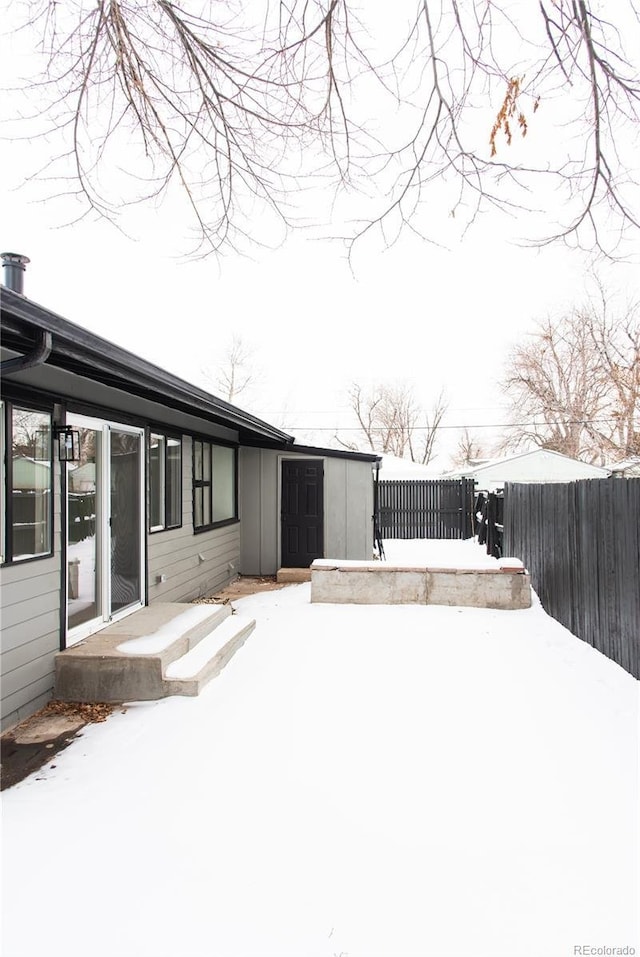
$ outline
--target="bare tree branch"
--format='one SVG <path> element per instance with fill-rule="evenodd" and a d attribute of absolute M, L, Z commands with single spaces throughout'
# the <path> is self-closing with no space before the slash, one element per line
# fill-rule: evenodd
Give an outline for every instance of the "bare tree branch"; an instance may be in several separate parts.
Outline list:
<path fill-rule="evenodd" d="M 25 79 L 23 91 L 46 135 L 59 135 L 61 147 L 43 173 L 57 181 L 71 176 L 74 191 L 97 214 L 115 220 L 124 203 L 158 200 L 175 187 L 186 196 L 202 251 L 218 250 L 246 239 L 257 241 L 265 214 L 285 229 L 300 216 L 300 196 L 333 183 L 340 198 L 358 191 L 366 210 L 346 236 L 348 245 L 376 228 L 389 243 L 406 227 L 437 240 L 442 216 L 456 216 L 469 226 L 483 210 L 521 211 L 558 210 L 531 220 L 530 238 L 536 242 L 570 241 L 608 253 L 639 226 L 640 188 L 635 174 L 640 124 L 640 24 L 634 0 L 621 0 L 607 6 L 608 20 L 598 15 L 598 0 L 549 0 L 512 6 L 501 0 L 403 0 L 383 10 L 351 0 L 205 1 L 191 5 L 159 0 L 31 0 L 24 26 L 42 37 L 43 77 Z"/>

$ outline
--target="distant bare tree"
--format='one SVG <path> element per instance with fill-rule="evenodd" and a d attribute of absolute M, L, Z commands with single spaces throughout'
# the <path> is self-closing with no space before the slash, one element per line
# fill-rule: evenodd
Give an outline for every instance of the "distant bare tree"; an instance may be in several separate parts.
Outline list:
<path fill-rule="evenodd" d="M 605 289 L 599 285 L 600 307 L 598 314 L 590 313 L 585 317 L 603 375 L 608 384 L 608 411 L 612 419 L 605 427 L 593 430 L 606 457 L 618 459 L 640 455 L 640 303 L 628 307 L 624 315 L 611 316 Z"/>
<path fill-rule="evenodd" d="M 462 466 L 470 464 L 487 456 L 486 455 L 480 440 L 465 427 L 458 441 L 457 447 L 452 459 L 452 463 L 457 466 Z"/>
<path fill-rule="evenodd" d="M 638 228 L 637 131 L 640 109 L 640 20 L 636 0 L 541 0 L 536 4 L 489 0 L 398 0 L 392 6 L 343 0 L 221 0 L 185 5 L 163 0 L 33 0 L 13 9 L 26 11 L 15 27 L 30 28 L 42 54 L 43 79 L 25 78 L 22 86 L 47 134 L 57 131 L 64 137 L 58 158 L 69 158 L 78 194 L 99 214 L 114 218 L 123 202 L 157 197 L 175 184 L 184 191 L 205 250 L 218 249 L 259 228 L 256 201 L 286 223 L 299 177 L 322 176 L 324 184 L 361 185 L 373 201 L 348 239 L 377 226 L 388 239 L 407 225 L 421 229 L 418 211 L 436 183 L 448 214 L 469 223 L 485 208 L 562 209 L 561 222 L 547 221 L 548 239 L 573 238 L 589 247 L 606 245 L 619 228 Z M 535 195 L 539 182 L 548 183 L 554 198 Z M 554 136 L 539 136 L 545 119 Z M 61 172 L 48 166 L 46 176 L 59 179 Z"/>
<path fill-rule="evenodd" d="M 526 342 L 516 346 L 509 357 L 503 387 L 509 402 L 513 427 L 503 443 L 509 449 L 533 444 L 592 462 L 624 458 L 640 449 L 640 324 L 638 306 L 632 306 L 621 316 L 610 316 L 604 291 L 597 309 L 593 302 L 557 320 L 545 319 Z"/>
<path fill-rule="evenodd" d="M 430 413 L 419 407 L 410 384 L 400 383 L 379 383 L 366 392 L 360 384 L 354 383 L 349 392 L 349 402 L 358 422 L 361 433 L 367 446 L 373 451 L 387 453 L 426 465 L 433 457 L 438 430 L 447 409 L 447 402 L 443 391 L 438 395 L 433 409 Z M 354 450 L 359 448 L 361 441 L 346 442 L 338 437 L 339 444 Z"/>
<path fill-rule="evenodd" d="M 50 452 L 50 437 L 47 417 L 43 414 L 14 406 L 12 413 L 12 426 L 11 430 L 12 446 L 12 457 L 19 457 L 34 458 L 39 460 L 48 459 Z"/>
<path fill-rule="evenodd" d="M 255 384 L 259 377 L 259 371 L 256 367 L 254 361 L 255 350 L 246 341 L 241 335 L 234 333 L 212 369 L 206 368 L 202 370 L 203 377 L 211 383 L 216 393 L 221 397 L 230 402 L 235 402 L 241 394 L 246 393 Z"/>
<path fill-rule="evenodd" d="M 430 462 L 434 454 L 437 435 L 448 408 L 448 402 L 444 390 L 441 390 L 436 399 L 432 410 L 422 410 L 424 425 L 415 430 L 420 433 L 414 442 L 410 437 L 410 452 L 412 460 L 426 465 Z M 416 454 L 414 454 L 414 444 L 417 444 Z"/>

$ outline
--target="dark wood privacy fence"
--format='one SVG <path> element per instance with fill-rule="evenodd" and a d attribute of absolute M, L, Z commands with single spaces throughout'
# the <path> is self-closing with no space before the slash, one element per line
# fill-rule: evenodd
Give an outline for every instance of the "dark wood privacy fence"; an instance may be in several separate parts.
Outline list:
<path fill-rule="evenodd" d="M 475 532 L 479 544 L 485 545 L 487 554 L 498 559 L 503 556 L 503 531 L 504 499 L 503 490 L 496 492 L 481 492 L 477 495 L 474 508 Z"/>
<path fill-rule="evenodd" d="M 609 478 L 562 484 L 534 485 L 506 484 L 504 499 L 504 554 L 521 558 L 530 572 L 532 583 L 546 611 L 577 635 L 619 664 L 636 678 L 640 678 L 640 479 Z"/>
<path fill-rule="evenodd" d="M 383 539 L 441 538 L 446 539 L 465 539 L 473 536 L 474 481 L 470 479 L 456 480 L 379 480 L 379 524 Z"/>

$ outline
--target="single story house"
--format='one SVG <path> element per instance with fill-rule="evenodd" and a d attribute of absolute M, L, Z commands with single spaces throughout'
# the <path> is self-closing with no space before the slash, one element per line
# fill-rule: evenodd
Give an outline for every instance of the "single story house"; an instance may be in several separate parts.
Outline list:
<path fill-rule="evenodd" d="M 212 594 L 238 575 L 274 575 L 280 567 L 308 567 L 316 557 L 362 560 L 373 556 L 373 482 L 380 456 L 296 445 L 292 436 L 227 402 L 213 396 L 48 310 L 23 295 L 24 257 L 4 253 L 5 285 L 1 290 L 2 366 L 0 417 L 2 508 L 0 512 L 0 597 L 2 610 L 1 679 L 3 729 L 34 712 L 52 696 L 55 654 L 149 604 L 188 601 Z"/>
<path fill-rule="evenodd" d="M 480 464 L 459 469 L 445 477 L 450 478 L 473 478 L 479 491 L 493 491 L 504 486 L 505 482 L 532 483 L 570 482 L 584 479 L 596 479 L 609 477 L 610 470 L 583 462 L 557 452 L 541 448 L 534 450 L 484 462 Z"/>

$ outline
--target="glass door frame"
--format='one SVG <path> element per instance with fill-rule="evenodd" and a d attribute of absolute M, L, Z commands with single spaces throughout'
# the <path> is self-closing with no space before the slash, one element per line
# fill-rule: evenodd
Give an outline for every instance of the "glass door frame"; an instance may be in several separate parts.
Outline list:
<path fill-rule="evenodd" d="M 145 605 L 147 584 L 146 567 L 146 482 L 145 429 L 100 418 L 68 412 L 67 423 L 73 427 L 92 429 L 101 436 L 100 453 L 96 453 L 96 523 L 96 561 L 100 572 L 96 585 L 96 594 L 99 592 L 100 612 L 96 617 L 69 629 L 68 593 L 66 599 L 64 617 L 65 624 L 64 647 L 69 647 L 110 624 L 127 616 Z M 110 610 L 112 597 L 111 578 L 111 431 L 126 433 L 138 437 L 139 461 L 137 488 L 139 508 L 138 561 L 140 588 L 139 598 L 112 614 Z M 69 482 L 67 477 L 64 540 L 64 574 L 68 575 L 68 544 Z"/>

